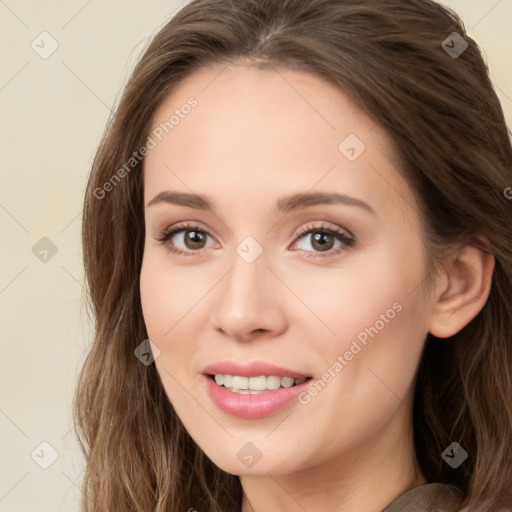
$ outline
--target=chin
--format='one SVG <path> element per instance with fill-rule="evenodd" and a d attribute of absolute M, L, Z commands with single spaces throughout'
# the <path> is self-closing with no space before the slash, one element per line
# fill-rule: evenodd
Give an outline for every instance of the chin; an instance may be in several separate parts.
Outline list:
<path fill-rule="evenodd" d="M 285 455 L 276 456 L 272 447 L 260 451 L 250 442 L 243 443 L 235 442 L 229 451 L 220 453 L 213 453 L 203 450 L 213 463 L 222 470 L 228 473 L 239 476 L 268 476 L 269 473 L 275 475 L 292 473 L 294 471 L 291 465 L 289 457 Z M 264 452 L 269 453 L 266 456 Z"/>

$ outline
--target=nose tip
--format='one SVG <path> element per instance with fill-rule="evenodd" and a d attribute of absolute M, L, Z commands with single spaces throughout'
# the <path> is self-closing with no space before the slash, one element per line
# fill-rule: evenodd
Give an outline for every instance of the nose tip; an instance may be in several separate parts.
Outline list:
<path fill-rule="evenodd" d="M 283 301 L 277 299 L 276 293 L 277 281 L 266 265 L 264 259 L 259 257 L 250 264 L 245 259 L 236 255 L 233 266 L 219 287 L 219 294 L 215 301 L 212 316 L 212 323 L 214 328 L 228 336 L 241 341 L 247 341 L 266 334 L 272 336 L 285 329 L 286 323 L 283 308 Z M 251 248 L 251 241 L 247 241 L 247 245 Z"/>

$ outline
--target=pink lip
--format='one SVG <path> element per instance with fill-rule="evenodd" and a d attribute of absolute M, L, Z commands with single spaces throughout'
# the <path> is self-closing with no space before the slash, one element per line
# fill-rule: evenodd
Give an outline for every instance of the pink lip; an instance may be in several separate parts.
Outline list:
<path fill-rule="evenodd" d="M 262 376 L 279 376 L 283 377 L 288 376 L 296 379 L 311 376 L 288 368 L 281 367 L 273 364 L 260 361 L 255 361 L 243 364 L 230 361 L 224 361 L 207 366 L 202 373 L 208 375 L 222 374 L 251 377 Z"/>
<path fill-rule="evenodd" d="M 205 385 L 210 398 L 222 411 L 235 416 L 251 419 L 261 418 L 274 413 L 293 401 L 311 383 L 311 378 L 299 385 L 288 388 L 281 388 L 254 395 L 236 393 L 216 384 L 210 376 L 217 374 L 252 377 L 261 376 L 270 376 L 291 377 L 297 379 L 311 377 L 310 375 L 287 368 L 260 361 L 255 361 L 243 364 L 230 361 L 224 361 L 207 366 L 203 371 Z"/>
<path fill-rule="evenodd" d="M 268 391 L 254 395 L 236 393 L 216 384 L 214 380 L 208 375 L 204 375 L 203 377 L 207 391 L 212 401 L 225 413 L 243 418 L 252 419 L 261 418 L 276 412 L 297 399 L 298 395 L 306 389 L 314 379 L 309 379 L 301 384 L 288 388 L 279 388 L 278 390 Z"/>

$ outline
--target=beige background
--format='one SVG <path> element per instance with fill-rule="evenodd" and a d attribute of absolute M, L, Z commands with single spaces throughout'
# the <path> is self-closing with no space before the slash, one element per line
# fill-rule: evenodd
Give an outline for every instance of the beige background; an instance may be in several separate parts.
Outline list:
<path fill-rule="evenodd" d="M 0 375 L 0 427 L 2 447 L 0 473 L 0 512 L 50 512 L 78 510 L 79 487 L 83 469 L 81 456 L 71 425 L 70 407 L 78 370 L 91 337 L 91 330 L 83 304 L 83 279 L 80 236 L 80 219 L 85 183 L 95 150 L 110 112 L 127 77 L 146 42 L 186 1 L 104 2 L 97 0 L 59 1 L 0 0 L 0 40 L 2 51 L 2 65 L 0 69 L 1 155 L 0 224 L 1 228 L 0 309 L 2 332 L 2 349 Z M 501 100 L 510 126 L 512 118 L 512 71 L 510 67 L 512 0 L 451 0 L 444 3 L 461 14 L 468 31 L 484 51 L 496 89 Z M 57 50 L 46 59 L 39 56 L 52 49 L 52 37 L 58 44 Z M 52 462 L 52 449 L 41 442 L 49 443 L 58 457 L 46 470 L 39 466 Z M 38 242 L 46 236 L 57 250 L 54 256 L 44 241 Z M 39 36 L 45 30 L 51 36 Z"/>

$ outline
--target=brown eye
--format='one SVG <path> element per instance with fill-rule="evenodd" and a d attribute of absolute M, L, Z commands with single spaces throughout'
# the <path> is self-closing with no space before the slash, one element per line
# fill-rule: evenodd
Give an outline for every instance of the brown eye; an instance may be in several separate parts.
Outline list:
<path fill-rule="evenodd" d="M 325 234 L 321 232 L 311 232 L 311 246 L 317 250 L 322 251 L 327 251 L 331 249 L 334 245 L 335 241 L 335 237 L 329 234 Z"/>
<path fill-rule="evenodd" d="M 189 250 L 195 250 L 203 248 L 206 238 L 205 234 L 203 232 L 194 230 L 184 230 L 184 243 Z"/>
<path fill-rule="evenodd" d="M 168 228 L 157 237 L 154 238 L 163 244 L 171 253 L 187 255 L 194 255 L 199 251 L 206 248 L 207 239 L 210 235 L 203 229 L 198 226 L 180 224 Z"/>
<path fill-rule="evenodd" d="M 309 251 L 303 247 L 298 248 L 309 256 L 319 255 L 324 256 L 318 253 L 325 253 L 325 256 L 334 256 L 344 251 L 353 246 L 355 239 L 342 231 L 326 226 L 323 225 L 319 226 L 308 226 L 298 234 L 299 241 L 295 244 L 308 245 L 314 249 Z"/>

